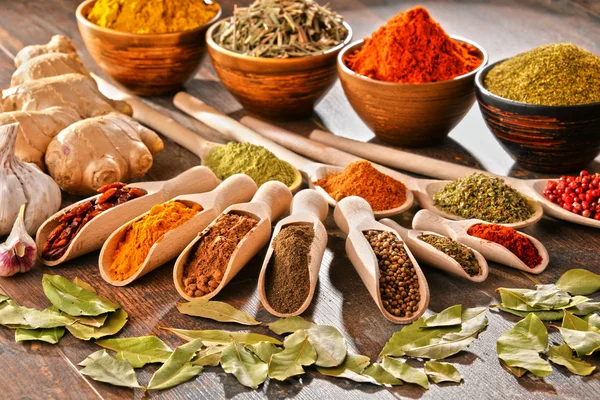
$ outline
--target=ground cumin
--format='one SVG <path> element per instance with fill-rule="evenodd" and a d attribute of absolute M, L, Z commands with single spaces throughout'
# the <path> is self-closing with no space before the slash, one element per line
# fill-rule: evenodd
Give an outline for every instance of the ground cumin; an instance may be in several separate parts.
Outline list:
<path fill-rule="evenodd" d="M 340 173 L 333 173 L 314 183 L 321 187 L 333 198 L 337 201 L 350 196 L 359 196 L 366 200 L 370 205 L 374 211 L 380 211 L 387 210 L 401 206 L 406 200 L 406 188 L 404 184 L 379 171 L 369 161 L 358 161 L 350 164 Z"/>

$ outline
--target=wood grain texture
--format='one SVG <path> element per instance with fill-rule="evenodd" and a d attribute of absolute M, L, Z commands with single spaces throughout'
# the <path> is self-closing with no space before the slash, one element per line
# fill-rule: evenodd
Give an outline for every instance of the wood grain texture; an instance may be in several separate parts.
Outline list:
<path fill-rule="evenodd" d="M 365 399 L 421 398 L 452 400 L 477 399 L 545 399 L 550 398 L 595 399 L 600 397 L 598 373 L 588 377 L 571 376 L 563 367 L 555 367 L 552 375 L 541 380 L 528 377 L 517 379 L 502 369 L 496 356 L 495 341 L 501 333 L 511 328 L 518 318 L 488 311 L 490 325 L 466 351 L 450 358 L 466 379 L 462 385 L 433 385 L 428 392 L 412 384 L 390 389 L 319 376 L 315 371 L 284 383 L 270 382 L 255 391 L 249 390 L 218 368 L 207 368 L 197 379 L 167 391 L 149 393 L 149 398 L 174 399 L 258 398 L 281 399 Z M 600 55 L 600 18 L 565 0 L 482 1 L 422 1 L 448 32 L 473 39 L 482 45 L 494 61 L 545 43 L 561 41 L 573 42 Z M 43 308 L 50 304 L 43 294 L 41 282 L 42 273 L 57 273 L 70 278 L 79 277 L 93 284 L 101 294 L 123 305 L 131 317 L 119 337 L 156 334 L 173 347 L 183 343 L 160 327 L 243 330 L 236 325 L 212 322 L 180 314 L 174 307 L 181 299 L 172 284 L 172 261 L 124 288 L 112 287 L 103 281 L 98 270 L 98 251 L 53 268 L 38 265 L 28 274 L 11 278 L 0 278 L 0 290 L 25 306 Z M 482 284 L 472 283 L 425 266 L 423 270 L 429 284 L 431 295 L 430 310 L 438 312 L 459 302 L 468 307 L 484 306 L 497 302 L 496 287 L 532 287 L 536 282 L 551 283 L 569 268 L 587 268 L 600 273 L 600 237 L 598 230 L 545 218 L 524 231 L 541 240 L 550 253 L 551 262 L 545 273 L 534 277 L 490 262 L 490 277 Z M 89 380 L 78 374 L 74 366 L 100 347 L 67 335 L 57 346 L 14 343 L 14 331 L 0 327 L 0 361 L 5 369 L 0 376 L 4 398 L 15 399 L 78 398 L 141 399 L 142 393 Z M 318 323 L 336 326 L 344 332 L 351 352 L 365 354 L 375 361 L 383 345 L 399 327 L 383 319 L 344 251 L 345 236 L 336 228 L 331 216 L 326 221 L 329 237 L 313 302 L 303 316 Z M 47 42 L 54 33 L 72 37 L 84 63 L 92 72 L 101 73 L 87 51 L 78 32 L 74 14 L 78 0 L 0 2 L 0 86 L 8 86 L 14 67 L 11 57 L 25 45 Z M 484 167 L 492 172 L 535 178 L 541 176 L 513 166 L 512 160 L 487 129 L 479 111 L 474 107 L 441 145 L 411 151 L 464 165 Z M 288 129 L 305 134 L 315 128 L 315 121 L 336 133 L 369 141 L 374 136 L 354 113 L 337 82 L 317 107 L 313 119 L 282 124 Z M 415 2 L 386 0 L 332 0 L 332 7 L 342 13 L 353 28 L 355 39 L 365 37 L 397 12 L 413 6 Z M 257 279 L 266 248 L 216 297 L 267 322 L 276 320 L 260 304 L 257 294 Z M 200 71 L 187 86 L 188 92 L 236 118 L 245 115 L 240 106 L 219 81 L 209 61 L 205 60 Z M 195 155 L 164 138 L 165 150 L 156 156 L 148 178 L 155 180 L 169 179 L 200 162 Z M 149 104 L 211 140 L 224 142 L 213 130 L 174 111 L 169 96 L 146 99 Z M 403 226 L 408 227 L 417 207 L 394 219 Z M 141 384 L 147 384 L 155 367 L 144 368 L 139 377 Z M 230 15 L 234 1 L 223 1 L 224 15 Z M 550 343 L 560 343 L 558 332 L 550 329 Z M 63 206 L 80 199 L 72 196 L 65 196 Z M 266 326 L 255 328 L 258 333 L 269 334 Z M 600 366 L 598 357 L 590 357 L 592 364 Z M 589 169 L 600 170 L 596 162 Z"/>

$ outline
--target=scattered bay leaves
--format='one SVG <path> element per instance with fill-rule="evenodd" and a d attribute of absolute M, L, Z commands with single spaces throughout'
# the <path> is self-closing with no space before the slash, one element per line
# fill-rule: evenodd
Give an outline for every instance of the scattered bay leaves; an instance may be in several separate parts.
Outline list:
<path fill-rule="evenodd" d="M 425 320 L 423 326 L 428 328 L 445 326 L 449 326 L 460 325 L 462 322 L 461 313 L 462 315 L 462 305 L 458 304 L 450 307 L 430 317 Z"/>
<path fill-rule="evenodd" d="M 246 313 L 224 302 L 212 301 L 204 299 L 197 299 L 186 303 L 179 303 L 177 306 L 178 310 L 183 314 L 210 319 L 221 322 L 231 322 L 246 325 L 260 325 L 261 323 Z"/>
<path fill-rule="evenodd" d="M 149 382 L 148 389 L 153 389 L 160 390 L 167 389 L 188 381 L 196 376 L 202 371 L 203 367 L 201 366 L 192 365 L 190 362 L 197 352 L 202 348 L 203 344 L 200 339 L 195 339 L 175 349 L 165 362 L 154 374 Z"/>
<path fill-rule="evenodd" d="M 21 306 L 10 299 L 0 303 L 0 324 L 12 328 L 36 329 L 43 328 L 54 328 L 68 325 L 72 322 L 70 319 L 59 315 L 51 309 L 47 309 L 42 311 Z"/>
<path fill-rule="evenodd" d="M 83 280 L 78 277 L 76 277 L 73 279 L 73 283 L 82 288 L 94 293 L 98 293 L 96 291 L 90 284 Z"/>
<path fill-rule="evenodd" d="M 393 376 L 398 379 L 402 380 L 404 382 L 417 384 L 427 390 L 429 389 L 429 384 L 427 375 L 423 372 L 406 364 L 405 360 L 384 356 L 382 363 L 383 368 Z"/>
<path fill-rule="evenodd" d="M 300 343 L 287 347 L 283 351 L 273 355 L 268 366 L 268 376 L 277 380 L 283 381 L 292 376 L 303 374 L 305 372 L 303 366 L 313 365 L 317 359 L 317 355 L 316 351 L 309 341 L 307 336 Z"/>
<path fill-rule="evenodd" d="M 83 288 L 61 276 L 44 274 L 42 281 L 43 290 L 47 298 L 51 301 L 54 306 L 68 314 L 74 316 L 86 315 L 87 316 L 94 316 L 110 312 L 116 311 L 120 306 L 101 296 L 93 292 Z"/>
<path fill-rule="evenodd" d="M 219 366 L 221 358 L 221 354 L 225 346 L 223 345 L 213 345 L 199 351 L 196 358 L 192 362 L 193 365 L 202 366 Z"/>
<path fill-rule="evenodd" d="M 249 350 L 265 363 L 269 363 L 272 355 L 281 352 L 282 350 L 281 348 L 276 346 L 272 343 L 268 342 L 258 342 L 260 343 L 250 344 L 244 346 Z"/>
<path fill-rule="evenodd" d="M 225 372 L 233 374 L 242 385 L 255 389 L 266 380 L 268 371 L 268 364 L 263 361 L 245 348 L 242 344 L 232 341 L 223 349 L 220 362 L 222 367 Z"/>
<path fill-rule="evenodd" d="M 377 383 L 381 385 L 403 385 L 402 381 L 396 378 L 391 374 L 384 369 L 380 363 L 374 363 L 369 366 L 363 371 L 362 375 L 367 376 L 373 379 Z"/>
<path fill-rule="evenodd" d="M 85 367 L 79 372 L 97 381 L 108 383 L 113 385 L 134 388 L 140 388 L 134 369 L 128 361 L 118 361 L 112 357 L 103 349 L 92 354 L 78 365 Z"/>
<path fill-rule="evenodd" d="M 292 333 L 298 330 L 303 329 L 307 329 L 311 328 L 314 324 L 305 320 L 301 317 L 297 316 L 292 316 L 294 317 L 282 318 L 268 325 L 269 329 L 275 333 L 281 335 L 287 333 Z"/>
<path fill-rule="evenodd" d="M 67 330 L 74 336 L 81 340 L 98 339 L 107 336 L 113 335 L 119 332 L 124 327 L 127 322 L 128 314 L 122 309 L 118 309 L 117 311 L 109 313 L 104 324 L 99 328 L 76 322 L 66 326 Z"/>
<path fill-rule="evenodd" d="M 566 311 L 562 322 L 562 326 L 558 328 L 566 344 L 568 345 L 577 352 L 578 356 L 586 355 L 590 355 L 600 348 L 600 330 L 591 325 L 584 320 Z"/>
<path fill-rule="evenodd" d="M 594 371 L 596 367 L 573 355 L 573 351 L 567 343 L 560 346 L 551 346 L 547 353 L 548 359 L 552 362 L 559 365 L 565 366 L 568 370 L 574 374 L 584 376 L 590 375 Z"/>
<path fill-rule="evenodd" d="M 102 339 L 95 342 L 97 345 L 117 352 L 115 358 L 118 360 L 127 360 L 135 368 L 140 368 L 149 363 L 165 362 L 172 353 L 172 349 L 161 340 L 155 336 L 142 336 L 142 337 L 107 339 Z"/>
<path fill-rule="evenodd" d="M 343 378 L 358 382 L 379 384 L 373 377 L 367 375 L 363 375 L 364 372 L 370 364 L 370 360 L 369 357 L 362 355 L 356 355 L 348 354 L 342 364 L 336 367 L 331 367 L 327 368 L 316 366 L 317 370 L 324 375 L 339 378 Z"/>
<path fill-rule="evenodd" d="M 280 341 L 272 337 L 260 334 L 252 333 L 217 330 L 188 330 L 172 328 L 163 328 L 186 340 L 190 341 L 196 339 L 202 339 L 206 346 L 215 345 L 226 345 L 234 340 L 240 343 L 247 344 L 255 344 L 264 341 L 279 345 L 283 344 Z"/>
<path fill-rule="evenodd" d="M 462 375 L 452 364 L 440 362 L 431 361 L 427 361 L 425 364 L 424 369 L 427 376 L 435 383 L 447 382 L 451 382 L 460 383 L 463 379 Z"/>
<path fill-rule="evenodd" d="M 560 277 L 556 283 L 557 286 L 573 295 L 587 295 L 592 294 L 600 290 L 600 275 L 594 273 L 588 270 L 582 269 L 572 269 L 567 271 Z"/>
<path fill-rule="evenodd" d="M 57 327 L 53 328 L 27 329 L 21 328 L 17 328 L 15 334 L 15 342 L 24 341 L 41 341 L 46 342 L 52 344 L 57 344 L 64 335 L 65 331 L 65 327 Z"/>

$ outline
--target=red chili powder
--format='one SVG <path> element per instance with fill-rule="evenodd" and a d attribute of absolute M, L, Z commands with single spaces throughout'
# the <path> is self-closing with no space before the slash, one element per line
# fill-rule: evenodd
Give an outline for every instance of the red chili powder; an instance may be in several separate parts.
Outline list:
<path fill-rule="evenodd" d="M 533 243 L 525 236 L 516 231 L 515 229 L 495 224 L 475 224 L 468 229 L 468 234 L 476 237 L 497 243 L 507 248 L 529 267 L 534 268 L 542 262 L 542 258 Z"/>

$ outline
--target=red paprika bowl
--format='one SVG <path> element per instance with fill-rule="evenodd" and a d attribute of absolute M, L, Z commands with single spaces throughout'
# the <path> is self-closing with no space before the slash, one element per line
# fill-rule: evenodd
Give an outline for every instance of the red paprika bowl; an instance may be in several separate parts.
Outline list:
<path fill-rule="evenodd" d="M 563 172 L 578 171 L 590 163 L 600 152 L 600 102 L 583 105 L 565 106 L 543 106 L 519 102 L 503 98 L 492 93 L 485 88 L 483 83 L 486 75 L 492 68 L 505 60 L 501 60 L 482 69 L 476 76 L 476 96 L 486 124 L 496 138 L 519 165 L 529 170 L 541 172 Z"/>
<path fill-rule="evenodd" d="M 349 45 L 339 53 L 337 66 L 343 89 L 352 107 L 365 124 L 381 139 L 394 145 L 406 147 L 421 147 L 434 144 L 444 139 L 449 133 L 464 117 L 475 102 L 475 74 L 488 63 L 488 55 L 482 47 L 466 39 L 452 36 L 454 41 L 467 43 L 475 47 L 482 62 L 478 68 L 464 75 L 445 81 L 426 83 L 399 83 L 376 80 L 356 73 L 345 64 L 346 57 L 362 47 L 364 41 L 360 40 Z"/>

